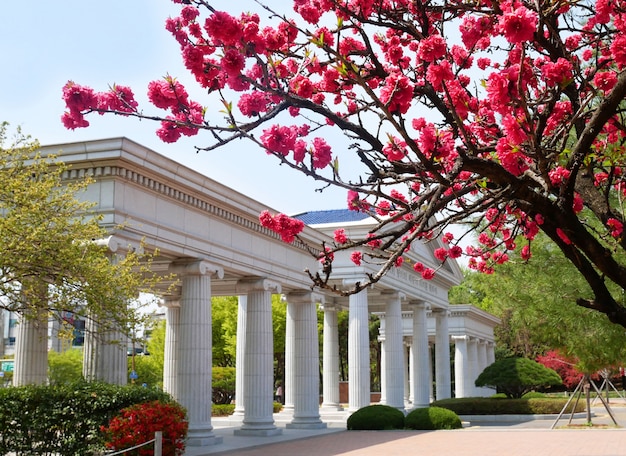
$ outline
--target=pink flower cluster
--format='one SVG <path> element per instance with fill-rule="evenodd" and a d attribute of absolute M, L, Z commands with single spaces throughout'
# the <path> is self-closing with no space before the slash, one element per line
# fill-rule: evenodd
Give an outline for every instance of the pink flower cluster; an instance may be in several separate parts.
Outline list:
<path fill-rule="evenodd" d="M 259 217 L 260 222 L 262 226 L 271 230 L 279 234 L 284 242 L 290 243 L 294 241 L 296 236 L 304 229 L 305 225 L 301 220 L 293 218 L 281 213 L 272 216 L 268 211 L 263 211 Z"/>
<path fill-rule="evenodd" d="M 85 115 L 94 111 L 102 113 L 106 111 L 113 111 L 119 114 L 136 112 L 137 106 L 132 90 L 125 86 L 115 85 L 107 92 L 96 92 L 91 88 L 77 84 L 72 81 L 68 81 L 63 88 L 62 93 L 62 97 L 68 110 L 62 116 L 62 121 L 65 127 L 72 130 L 89 126 L 89 122 L 85 119 Z"/>

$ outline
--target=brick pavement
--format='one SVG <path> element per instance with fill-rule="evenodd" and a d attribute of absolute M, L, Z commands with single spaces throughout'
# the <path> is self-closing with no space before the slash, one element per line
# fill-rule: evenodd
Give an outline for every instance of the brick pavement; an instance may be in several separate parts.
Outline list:
<path fill-rule="evenodd" d="M 492 429 L 483 428 L 479 430 L 431 431 L 348 431 L 237 450 L 219 454 L 227 455 L 254 456 L 397 456 L 401 455 L 440 456 L 453 455 L 476 456 L 626 456 L 626 430 L 595 430 L 591 429 L 573 430 L 533 430 L 521 429 L 509 430 L 500 428 Z"/>
<path fill-rule="evenodd" d="M 568 416 L 564 416 L 557 424 L 556 429 L 551 429 L 554 419 L 506 423 L 500 422 L 482 423 L 474 422 L 464 429 L 449 431 L 346 431 L 344 422 L 331 423 L 328 429 L 312 431 L 285 429 L 280 437 L 232 437 L 233 422 L 221 421 L 214 422 L 216 434 L 223 436 L 224 444 L 200 448 L 188 448 L 184 456 L 340 456 L 393 456 L 397 455 L 444 456 L 450 455 L 459 456 L 626 456 L 626 404 L 613 404 L 612 409 L 621 428 L 612 426 L 612 421 L 603 408 L 594 408 L 593 424 L 611 426 L 604 429 L 583 427 L 585 419 L 574 419 L 572 423 L 582 427 L 575 429 L 563 429 L 568 423 Z"/>

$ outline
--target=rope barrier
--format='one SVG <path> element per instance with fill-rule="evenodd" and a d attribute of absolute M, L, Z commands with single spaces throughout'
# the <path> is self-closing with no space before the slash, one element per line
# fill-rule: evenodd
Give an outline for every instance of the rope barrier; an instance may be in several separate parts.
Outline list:
<path fill-rule="evenodd" d="M 114 456 L 123 454 L 127 452 L 147 445 L 155 442 L 155 456 L 161 456 L 162 440 L 162 432 L 158 430 L 155 434 L 155 438 L 141 444 L 136 445 L 132 447 L 128 448 L 122 450 L 109 453 L 105 453 L 105 456 Z"/>

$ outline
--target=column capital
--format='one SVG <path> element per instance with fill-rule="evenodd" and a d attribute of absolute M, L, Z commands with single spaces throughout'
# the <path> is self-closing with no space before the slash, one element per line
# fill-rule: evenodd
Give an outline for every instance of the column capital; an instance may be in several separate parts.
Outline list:
<path fill-rule="evenodd" d="M 166 295 L 161 298 L 159 303 L 159 307 L 172 308 L 180 308 L 180 302 L 181 296 L 178 292 L 177 294 Z"/>
<path fill-rule="evenodd" d="M 423 300 L 411 300 L 408 305 L 414 308 L 422 308 L 426 310 L 430 310 L 431 309 L 431 305 L 427 302 Z"/>
<path fill-rule="evenodd" d="M 245 293 L 253 291 L 272 291 L 276 293 L 281 293 L 281 285 L 277 282 L 269 279 L 256 277 L 242 279 L 237 282 L 236 289 L 236 293 Z"/>
<path fill-rule="evenodd" d="M 395 290 L 391 290 L 387 289 L 382 291 L 381 295 L 384 299 L 389 300 L 393 300 L 398 299 L 402 301 L 407 299 L 407 295 L 405 293 Z"/>
<path fill-rule="evenodd" d="M 469 340 L 469 336 L 467 335 L 452 335 L 450 336 L 453 341 L 463 341 L 467 342 Z"/>
<path fill-rule="evenodd" d="M 285 299 L 289 302 L 296 304 L 300 304 L 319 303 L 323 306 L 325 302 L 325 297 L 322 293 L 315 292 L 308 290 L 295 290 L 297 291 L 290 292 L 285 295 Z"/>
<path fill-rule="evenodd" d="M 223 268 L 205 260 L 198 260 L 196 259 L 191 261 L 175 261 L 169 265 L 169 271 L 177 275 L 184 276 L 216 275 L 219 279 L 223 278 L 224 274 Z"/>
<path fill-rule="evenodd" d="M 448 317 L 450 316 L 450 312 L 448 308 L 433 308 L 432 307 L 431 312 L 434 316 L 443 317 Z"/>

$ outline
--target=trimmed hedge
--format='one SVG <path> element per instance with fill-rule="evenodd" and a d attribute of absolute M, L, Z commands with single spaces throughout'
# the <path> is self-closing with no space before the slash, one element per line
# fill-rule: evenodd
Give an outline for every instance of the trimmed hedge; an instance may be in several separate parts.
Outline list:
<path fill-rule="evenodd" d="M 557 414 L 561 412 L 567 402 L 568 398 L 525 398 L 519 399 L 497 398 L 458 398 L 456 399 L 447 399 L 433 402 L 432 406 L 442 407 L 453 411 L 459 415 L 487 415 L 510 414 L 526 414 L 530 415 L 537 414 Z M 576 412 L 581 412 L 585 410 L 585 405 L 584 401 L 580 401 L 577 406 Z"/>
<path fill-rule="evenodd" d="M 405 417 L 403 412 L 398 409 L 385 405 L 377 404 L 364 407 L 358 410 L 349 416 L 347 422 L 347 430 L 387 430 L 404 429 L 404 421 Z"/>
<path fill-rule="evenodd" d="M 65 456 L 82 456 L 91 454 L 104 447 L 103 436 L 100 431 L 100 427 L 108 424 L 110 419 L 121 410 L 135 404 L 152 401 L 173 402 L 171 396 L 159 390 L 137 386 L 119 386 L 101 383 L 78 382 L 78 383 L 49 386 L 40 386 L 34 385 L 18 387 L 0 388 L 0 454 L 14 453 L 18 456 L 58 454 Z"/>
<path fill-rule="evenodd" d="M 235 408 L 235 404 L 213 404 L 212 407 L 211 412 L 212 410 L 212 416 L 220 417 L 227 416 L 233 414 Z"/>
<path fill-rule="evenodd" d="M 462 423 L 458 415 L 452 411 L 448 409 L 440 407 L 429 407 L 425 408 L 419 408 L 412 411 L 405 417 L 405 427 L 409 429 L 418 430 L 431 430 L 454 429 L 458 429 L 462 428 Z"/>

